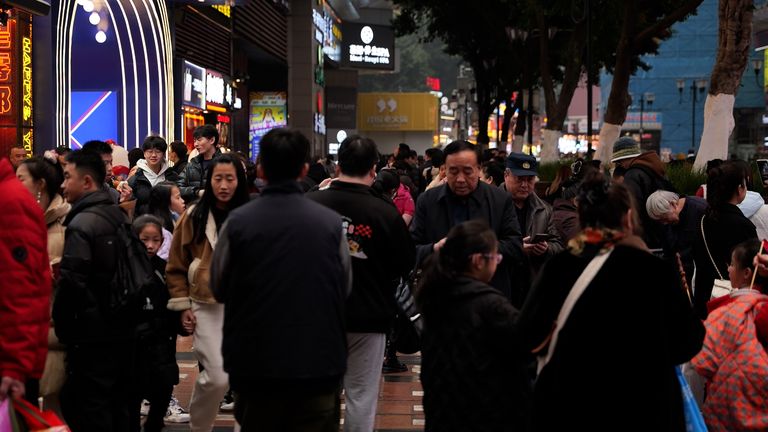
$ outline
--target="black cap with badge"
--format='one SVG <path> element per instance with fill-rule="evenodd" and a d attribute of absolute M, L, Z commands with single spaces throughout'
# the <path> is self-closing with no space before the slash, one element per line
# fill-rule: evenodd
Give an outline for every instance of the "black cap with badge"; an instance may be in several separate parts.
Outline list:
<path fill-rule="evenodd" d="M 522 153 L 510 153 L 506 160 L 506 168 L 510 170 L 511 173 L 519 177 L 526 176 L 536 176 L 538 164 L 535 157 Z"/>

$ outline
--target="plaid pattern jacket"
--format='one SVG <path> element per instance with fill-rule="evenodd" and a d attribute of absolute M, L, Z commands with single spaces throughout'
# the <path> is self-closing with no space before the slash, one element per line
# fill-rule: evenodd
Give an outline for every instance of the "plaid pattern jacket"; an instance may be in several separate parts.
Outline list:
<path fill-rule="evenodd" d="M 768 431 L 768 355 L 756 337 L 755 309 L 768 300 L 768 296 L 752 290 L 738 290 L 732 296 L 732 301 L 712 311 L 705 322 L 707 332 L 702 350 L 691 362 L 698 373 L 707 379 L 708 383 L 706 399 L 702 411 L 710 431 Z"/>

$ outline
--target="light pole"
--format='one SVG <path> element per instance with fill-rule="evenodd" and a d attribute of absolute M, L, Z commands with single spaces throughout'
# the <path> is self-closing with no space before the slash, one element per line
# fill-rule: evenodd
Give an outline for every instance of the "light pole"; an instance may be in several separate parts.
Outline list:
<path fill-rule="evenodd" d="M 690 87 L 691 93 L 692 110 L 691 113 L 691 149 L 695 149 L 695 113 L 697 97 L 698 94 L 703 95 L 706 89 L 707 81 L 706 79 L 692 79 Z M 679 79 L 676 81 L 680 97 L 680 103 L 682 103 L 682 97 L 683 91 L 686 85 L 685 79 Z"/>
<path fill-rule="evenodd" d="M 655 99 L 655 95 L 651 92 L 647 92 L 640 95 L 640 125 L 639 129 L 640 135 L 640 142 L 641 148 L 643 143 L 644 127 L 643 128 L 644 116 L 645 104 L 647 103 L 650 109 Z"/>

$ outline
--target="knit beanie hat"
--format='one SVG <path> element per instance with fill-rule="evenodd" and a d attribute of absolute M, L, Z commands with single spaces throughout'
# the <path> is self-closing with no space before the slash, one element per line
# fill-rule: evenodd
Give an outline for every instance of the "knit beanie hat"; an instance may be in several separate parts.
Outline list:
<path fill-rule="evenodd" d="M 613 152 L 611 158 L 611 162 L 613 163 L 624 159 L 633 158 L 641 155 L 641 149 L 639 143 L 629 136 L 623 136 L 616 141 L 613 145 Z"/>

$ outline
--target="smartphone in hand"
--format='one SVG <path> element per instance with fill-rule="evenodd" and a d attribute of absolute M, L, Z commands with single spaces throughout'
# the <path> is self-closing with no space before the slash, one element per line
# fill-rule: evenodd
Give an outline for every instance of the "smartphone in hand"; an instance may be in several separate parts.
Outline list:
<path fill-rule="evenodd" d="M 534 244 L 548 241 L 552 240 L 556 236 L 546 233 L 541 233 L 533 235 L 529 241 L 529 243 Z"/>

